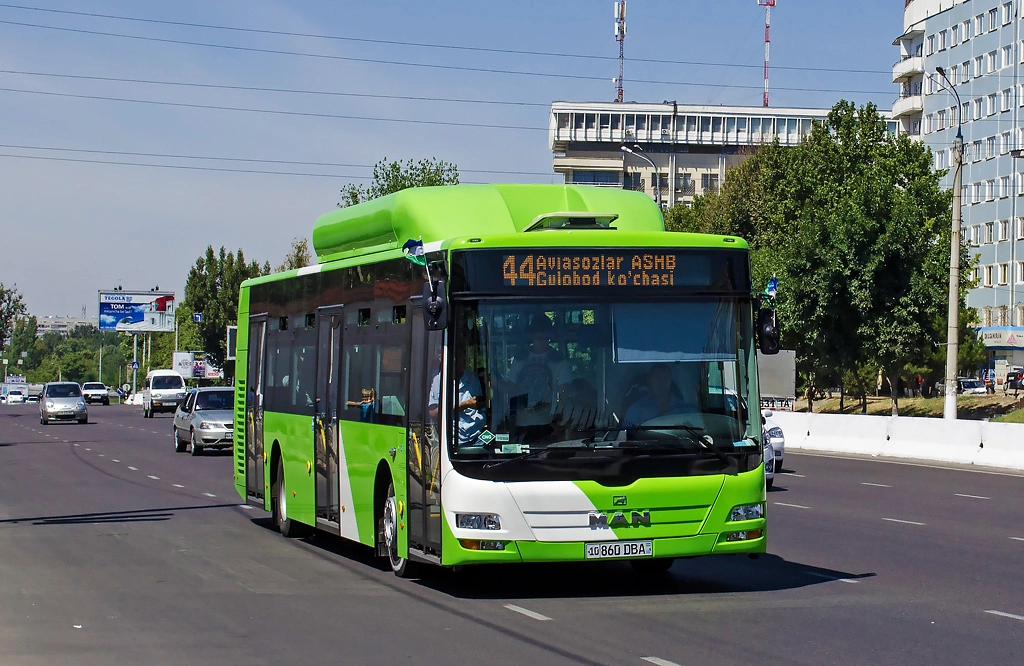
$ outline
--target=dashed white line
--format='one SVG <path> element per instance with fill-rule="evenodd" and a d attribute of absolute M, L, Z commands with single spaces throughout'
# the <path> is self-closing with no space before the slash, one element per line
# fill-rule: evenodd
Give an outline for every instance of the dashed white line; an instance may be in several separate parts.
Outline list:
<path fill-rule="evenodd" d="M 907 524 L 911 525 L 922 526 L 926 525 L 925 523 L 905 520 L 891 518 L 887 518 L 883 517 L 882 520 L 885 521 L 903 524 Z"/>
<path fill-rule="evenodd" d="M 791 472 L 780 472 L 779 475 L 790 476 L 800 478 L 806 478 L 805 475 L 795 473 Z"/>
<path fill-rule="evenodd" d="M 990 497 L 972 495 L 966 494 L 962 494 L 956 493 L 955 496 L 960 497 L 972 499 L 990 500 Z"/>
<path fill-rule="evenodd" d="M 794 508 L 806 509 L 810 509 L 810 507 L 802 505 L 794 504 L 779 502 L 772 503 L 777 506 L 784 506 Z"/>
<path fill-rule="evenodd" d="M 990 614 L 1002 617 L 1004 617 L 1021 621 L 1024 621 L 1024 616 L 1003 612 L 995 610 L 986 610 L 983 612 Z"/>
<path fill-rule="evenodd" d="M 208 497 L 213 498 L 217 497 L 215 494 L 204 492 L 203 495 Z"/>
<path fill-rule="evenodd" d="M 512 604 L 507 604 L 503 607 L 512 611 L 526 616 L 539 621 L 546 621 L 551 620 L 551 618 L 522 607 Z"/>
<path fill-rule="evenodd" d="M 184 486 L 180 484 L 172 484 L 173 487 L 180 488 L 184 488 Z"/>
<path fill-rule="evenodd" d="M 159 480 L 159 477 L 157 476 L 152 475 L 148 475 L 148 478 L 155 480 Z"/>
<path fill-rule="evenodd" d="M 242 505 L 237 505 L 241 508 L 248 510 L 252 510 L 254 508 L 250 506 L 245 504 L 240 504 Z"/>
<path fill-rule="evenodd" d="M 120 463 L 120 460 L 116 459 L 112 459 L 112 462 L 116 463 Z"/>
<path fill-rule="evenodd" d="M 641 657 L 641 660 L 648 662 L 657 666 L 681 666 L 674 662 L 670 661 L 657 657 L 651 656 L 646 657 Z"/>
<path fill-rule="evenodd" d="M 89 448 L 85 448 L 86 451 L 90 451 L 93 449 Z"/>
<path fill-rule="evenodd" d="M 128 469 L 134 471 L 138 471 L 138 468 L 132 466 L 128 466 Z"/>
<path fill-rule="evenodd" d="M 1024 542 L 1024 537 L 1008 537 L 1012 540 L 1020 541 Z"/>
<path fill-rule="evenodd" d="M 98 457 L 105 457 L 105 454 L 98 454 Z"/>
<path fill-rule="evenodd" d="M 78 447 L 81 445 L 78 443 L 74 443 L 75 448 L 76 447 Z"/>
<path fill-rule="evenodd" d="M 842 578 L 825 574 L 815 572 L 807 571 L 807 575 L 821 578 L 829 580 L 844 582 L 845 583 L 857 584 L 861 581 L 847 578 Z"/>
<path fill-rule="evenodd" d="M 875 487 L 892 488 L 892 486 L 887 484 L 882 484 L 866 482 L 862 482 L 861 485 Z"/>

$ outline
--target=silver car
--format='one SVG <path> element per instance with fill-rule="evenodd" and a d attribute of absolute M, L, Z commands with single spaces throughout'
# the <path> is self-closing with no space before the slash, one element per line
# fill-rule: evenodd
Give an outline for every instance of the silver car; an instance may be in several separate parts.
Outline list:
<path fill-rule="evenodd" d="M 229 387 L 204 387 L 189 391 L 181 405 L 176 410 L 173 421 L 173 434 L 176 453 L 188 450 L 195 456 L 201 454 L 204 448 L 229 448 L 233 446 L 233 413 L 234 389 Z"/>
<path fill-rule="evenodd" d="M 47 425 L 53 421 L 70 421 L 75 420 L 80 424 L 88 423 L 88 409 L 80 385 L 74 382 L 52 382 L 45 385 L 39 402 L 40 416 L 40 424 Z"/>

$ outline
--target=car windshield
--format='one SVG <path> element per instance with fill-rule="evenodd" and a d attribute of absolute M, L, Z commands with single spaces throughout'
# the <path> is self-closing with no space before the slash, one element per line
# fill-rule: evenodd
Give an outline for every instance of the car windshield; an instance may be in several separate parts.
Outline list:
<path fill-rule="evenodd" d="M 79 385 L 75 384 L 59 384 L 57 385 L 52 385 L 47 387 L 46 392 L 46 396 L 52 398 L 65 398 L 80 397 L 82 394 Z"/>
<path fill-rule="evenodd" d="M 160 375 L 152 378 L 152 389 L 180 389 L 184 388 L 184 380 L 179 376 Z"/>
<path fill-rule="evenodd" d="M 975 379 L 965 380 L 962 383 L 964 388 L 982 388 L 984 387 L 983 383 L 979 380 Z"/>
<path fill-rule="evenodd" d="M 10 397 L 11 396 L 23 396 L 24 394 L 19 390 L 13 390 L 9 392 Z"/>
<path fill-rule="evenodd" d="M 196 405 L 195 410 L 231 410 L 233 406 L 233 398 L 234 394 L 233 390 L 219 390 L 215 391 L 204 391 L 197 394 Z"/>
<path fill-rule="evenodd" d="M 726 297 L 655 303 L 621 302 L 566 303 L 561 301 L 525 303 L 519 299 L 459 303 L 456 311 L 451 372 L 458 382 L 451 381 L 447 402 L 452 422 L 452 459 L 504 459 L 558 448 L 569 457 L 572 451 L 603 451 L 605 455 L 629 449 L 654 456 L 686 454 L 714 455 L 758 446 L 761 432 L 746 409 L 756 391 L 752 357 L 752 327 L 749 301 Z"/>
<path fill-rule="evenodd" d="M 101 390 L 105 389 L 105 385 L 98 383 L 85 383 L 83 387 L 86 390 Z"/>

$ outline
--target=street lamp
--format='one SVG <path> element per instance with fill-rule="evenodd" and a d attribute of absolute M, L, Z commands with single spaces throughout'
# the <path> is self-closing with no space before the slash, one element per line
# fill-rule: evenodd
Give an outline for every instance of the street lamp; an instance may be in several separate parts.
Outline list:
<path fill-rule="evenodd" d="M 957 104 L 958 131 L 954 141 L 954 174 L 950 250 L 950 262 L 946 369 L 944 403 L 944 419 L 957 419 L 957 413 L 958 330 L 959 300 L 959 263 L 961 244 L 960 238 L 963 149 L 962 124 L 962 108 L 959 96 L 942 67 L 936 67 L 936 72 L 945 80 L 947 89 L 954 94 Z"/>
<path fill-rule="evenodd" d="M 654 163 L 644 152 L 638 144 L 634 144 L 633 149 L 623 144 L 620 148 L 622 151 L 638 157 L 646 161 L 651 167 L 653 171 L 653 176 L 652 180 L 659 180 L 657 168 Z M 654 184 L 655 196 L 655 200 L 659 208 L 661 208 L 660 193 L 660 181 Z"/>

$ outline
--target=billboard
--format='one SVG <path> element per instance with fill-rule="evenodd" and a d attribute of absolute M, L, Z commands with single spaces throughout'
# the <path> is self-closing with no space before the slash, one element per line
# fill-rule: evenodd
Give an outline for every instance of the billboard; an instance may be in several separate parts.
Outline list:
<path fill-rule="evenodd" d="M 104 331 L 147 332 L 173 332 L 175 328 L 175 298 L 173 292 L 154 292 L 99 291 L 99 330 Z"/>
<path fill-rule="evenodd" d="M 205 352 L 199 351 L 191 352 L 175 351 L 172 355 L 172 368 L 187 379 L 223 379 L 223 371 L 215 367 L 207 361 Z"/>

